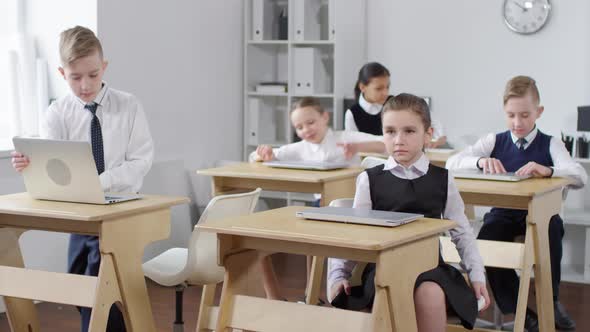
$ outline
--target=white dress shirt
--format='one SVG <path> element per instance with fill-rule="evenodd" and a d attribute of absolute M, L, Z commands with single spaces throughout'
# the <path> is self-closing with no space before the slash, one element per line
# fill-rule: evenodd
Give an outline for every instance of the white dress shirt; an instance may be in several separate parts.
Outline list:
<path fill-rule="evenodd" d="M 468 273 L 470 280 L 485 283 L 485 272 L 482 260 L 478 249 L 473 231 L 465 214 L 465 209 L 463 201 L 455 184 L 452 176 L 448 176 L 448 188 L 446 205 L 443 214 L 443 218 L 457 222 L 458 226 L 449 231 L 452 241 L 455 245 L 462 260 L 461 265 Z M 426 174 L 428 171 L 430 161 L 423 153 L 422 155 L 414 164 L 407 168 L 396 162 L 394 158 L 390 156 L 385 163 L 383 171 L 390 172 L 396 177 L 410 180 L 418 178 Z M 337 281 L 350 278 L 351 273 L 357 262 L 342 259 L 330 258 L 328 261 L 328 272 L 327 289 L 329 294 L 332 285 Z M 355 194 L 353 207 L 361 209 L 372 209 L 372 202 L 370 192 L 370 186 L 367 172 L 363 172 L 357 177 Z"/>
<path fill-rule="evenodd" d="M 323 140 L 318 144 L 313 143 L 303 140 L 298 142 L 285 145 L 278 148 L 274 148 L 273 151 L 276 160 L 295 161 L 332 162 L 337 162 L 346 161 L 343 148 L 337 145 L 340 143 L 353 143 L 377 141 L 382 141 L 382 136 L 377 136 L 366 133 L 356 131 L 335 131 L 328 129 Z M 360 164 L 360 157 L 356 154 L 349 162 L 356 164 Z M 255 150 L 250 156 L 250 161 L 254 161 L 259 159 Z"/>
<path fill-rule="evenodd" d="M 143 178 L 149 170 L 153 161 L 154 151 L 153 143 L 146 118 L 142 107 L 137 98 L 130 94 L 113 89 L 104 84 L 94 101 L 98 106 L 96 113 L 101 125 L 104 152 L 105 170 L 99 177 L 102 188 L 105 192 L 138 192 L 143 182 Z M 51 104 L 45 114 L 42 132 L 42 138 L 91 142 L 90 127 L 93 116 L 91 112 L 83 107 L 86 103 L 71 93 Z"/>
<path fill-rule="evenodd" d="M 549 150 L 553 163 L 553 177 L 568 177 L 574 180 L 574 183 L 568 186 L 575 189 L 583 187 L 587 181 L 587 173 L 579 163 L 575 162 L 566 149 L 562 141 L 555 137 L 551 137 Z M 478 140 L 475 144 L 452 156 L 448 160 L 445 167 L 450 170 L 457 169 L 477 169 L 477 163 L 480 158 L 485 157 L 490 157 L 495 145 L 496 139 L 496 134 L 491 133 Z M 525 137 L 527 143 L 524 146 L 525 150 L 537 136 L 538 130 L 536 127 Z M 518 138 L 511 133 L 512 141 L 516 144 Z"/>
<path fill-rule="evenodd" d="M 359 104 L 363 110 L 369 114 L 374 115 L 378 114 L 381 110 L 383 105 L 377 103 L 375 104 L 369 103 L 364 97 L 361 92 L 359 99 Z M 351 110 L 349 108 L 345 113 L 345 124 L 344 128 L 348 131 L 359 131 L 357 127 Z"/>

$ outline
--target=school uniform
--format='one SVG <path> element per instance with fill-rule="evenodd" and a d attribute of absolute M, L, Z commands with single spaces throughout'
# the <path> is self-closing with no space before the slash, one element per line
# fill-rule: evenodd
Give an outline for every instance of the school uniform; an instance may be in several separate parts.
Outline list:
<path fill-rule="evenodd" d="M 373 104 L 368 102 L 361 93 L 357 102 L 352 107 L 345 112 L 345 130 L 350 131 L 358 131 L 368 133 L 375 135 L 382 135 L 382 129 L 381 112 L 383 104 Z"/>
<path fill-rule="evenodd" d="M 274 148 L 273 152 L 276 160 L 293 161 L 331 162 L 339 162 L 346 161 L 343 148 L 337 145 L 340 143 L 355 143 L 377 141 L 382 141 L 382 136 L 378 136 L 356 131 L 335 131 L 328 129 L 322 141 L 317 144 L 302 140 L 298 142 L 285 145 L 278 148 Z M 354 164 L 360 164 L 360 157 L 356 155 L 348 161 Z M 249 157 L 250 162 L 259 159 L 255 150 Z"/>
<path fill-rule="evenodd" d="M 535 127 L 522 141 L 512 134 L 509 130 L 498 134 L 488 134 L 473 145 L 449 159 L 447 163 L 447 169 L 478 169 L 478 159 L 485 157 L 492 157 L 500 160 L 508 172 L 514 172 L 531 161 L 549 167 L 553 170 L 552 177 L 569 177 L 575 181 L 568 187 L 575 188 L 580 188 L 584 186 L 587 180 L 587 175 L 584 169 L 572 159 L 561 141 L 543 133 Z M 492 208 L 490 212 L 484 215 L 484 223 L 477 237 L 481 239 L 512 242 L 516 236 L 525 235 L 527 211 L 501 208 Z M 514 313 L 516 309 L 519 283 L 516 273 L 512 270 L 492 268 L 486 268 L 487 275 L 497 303 L 503 313 Z M 558 301 L 561 276 L 562 240 L 564 234 L 563 221 L 559 215 L 553 215 L 549 224 L 549 243 L 554 301 Z"/>
<path fill-rule="evenodd" d="M 43 138 L 79 141 L 86 141 L 91 143 L 102 189 L 111 192 L 137 192 L 140 188 L 144 177 L 151 167 L 154 151 L 152 139 L 142 107 L 136 97 L 130 94 L 113 89 L 104 82 L 102 88 L 92 103 L 86 103 L 74 95 L 70 94 L 52 103 L 46 112 L 42 134 Z M 71 234 L 68 251 L 68 273 L 97 276 L 100 264 L 99 240 L 96 236 Z M 122 314 L 117 307 L 112 306 L 106 331 L 125 331 Z M 79 308 L 82 317 L 81 330 L 87 332 L 91 313 L 90 308 Z M 101 127 L 96 126 L 96 118 Z"/>
<path fill-rule="evenodd" d="M 407 168 L 397 163 L 393 157 L 389 157 L 385 164 L 368 169 L 357 177 L 354 208 L 415 213 L 419 213 L 431 218 L 445 218 L 457 222 L 458 226 L 449 232 L 462 259 L 461 265 L 467 272 L 471 281 L 485 283 L 484 267 L 469 223 L 464 213 L 464 205 L 452 177 L 448 176 L 448 170 L 430 164 L 427 156 L 423 154 L 414 164 Z M 425 281 L 433 281 L 443 289 L 449 308 L 459 317 L 466 328 L 472 328 L 477 315 L 477 301 L 474 293 L 458 270 L 444 262 L 439 254 L 439 266 L 418 276 L 415 288 Z M 368 264 L 363 273 L 362 291 L 354 290 L 349 297 L 342 291 L 332 302 L 334 306 L 355 309 L 371 308 L 374 297 L 374 282 L 375 264 Z M 328 291 L 340 280 L 349 279 L 356 262 L 347 260 L 330 258 L 328 264 Z M 362 296 L 362 300 L 354 299 L 355 293 Z"/>
<path fill-rule="evenodd" d="M 433 141 L 437 140 L 442 137 L 446 135 L 445 134 L 444 128 L 442 124 L 435 115 L 434 116 L 432 112 L 430 113 L 431 117 L 431 126 L 433 129 L 433 134 L 432 139 Z M 445 144 L 442 145 L 438 148 L 451 148 L 450 144 L 446 141 Z"/>

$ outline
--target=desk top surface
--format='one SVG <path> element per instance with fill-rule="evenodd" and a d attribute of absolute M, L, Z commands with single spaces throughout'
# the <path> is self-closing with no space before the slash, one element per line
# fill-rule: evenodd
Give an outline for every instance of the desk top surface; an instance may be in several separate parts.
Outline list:
<path fill-rule="evenodd" d="M 32 199 L 27 192 L 0 196 L 0 215 L 5 214 L 31 216 L 61 219 L 90 221 L 107 220 L 172 206 L 191 202 L 187 197 L 144 195 L 141 199 L 107 205 L 100 205 L 53 201 L 41 200 Z"/>
<path fill-rule="evenodd" d="M 213 168 L 197 170 L 197 174 L 221 177 L 257 179 L 284 181 L 291 181 L 317 183 L 336 180 L 344 178 L 355 177 L 364 170 L 359 167 L 354 167 L 342 169 L 325 171 L 316 171 L 291 169 L 275 168 L 263 165 L 260 163 L 250 163 L 242 162 L 234 164 Z"/>
<path fill-rule="evenodd" d="M 531 178 L 516 182 L 493 181 L 489 180 L 461 179 L 455 177 L 455 182 L 460 193 L 485 194 L 494 195 L 520 196 L 531 197 L 563 188 L 572 182 L 572 180 L 565 178 Z"/>
<path fill-rule="evenodd" d="M 291 206 L 234 218 L 228 218 L 217 220 L 211 220 L 198 226 L 201 230 L 223 234 L 236 235 L 304 243 L 326 245 L 376 251 L 396 246 L 422 238 L 438 234 L 454 227 L 455 223 L 447 220 L 423 218 L 414 222 L 396 227 L 384 227 L 310 220 L 295 217 L 296 212 L 307 208 L 298 206 Z"/>

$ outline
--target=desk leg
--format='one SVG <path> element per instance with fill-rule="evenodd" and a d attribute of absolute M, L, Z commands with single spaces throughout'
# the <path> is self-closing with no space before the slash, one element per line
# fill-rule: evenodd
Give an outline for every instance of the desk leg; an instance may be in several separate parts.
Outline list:
<path fill-rule="evenodd" d="M 249 250 L 235 254 L 231 254 L 223 257 L 223 264 L 226 270 L 221 297 L 216 331 L 223 332 L 231 325 L 231 319 L 233 308 L 234 295 L 244 295 L 249 293 L 249 288 L 253 286 L 251 278 L 252 269 L 257 269 L 261 258 L 258 252 L 253 250 Z M 219 255 L 225 255 L 220 251 Z"/>
<path fill-rule="evenodd" d="M 376 289 L 376 295 L 375 302 L 382 307 L 387 301 L 389 308 L 389 315 L 394 331 L 401 332 L 417 332 L 417 325 L 414 301 L 414 287 L 417 276 L 421 273 L 436 267 L 438 263 L 439 240 L 437 235 L 422 239 L 393 248 L 380 254 L 377 260 L 375 281 Z M 382 322 L 378 321 L 378 317 L 373 315 L 374 326 L 379 327 L 384 331 Z"/>
<path fill-rule="evenodd" d="M 111 255 L 105 254 L 107 255 L 101 255 L 101 262 L 98 277 L 98 281 L 93 308 L 89 325 L 89 331 L 104 331 L 106 330 L 110 309 L 113 303 L 121 304 L 121 292 L 116 277 L 114 263 Z M 125 318 L 127 325 L 128 317 L 125 307 L 119 306 Z M 126 329 L 130 330 L 129 325 Z"/>
<path fill-rule="evenodd" d="M 562 195 L 560 189 L 543 195 L 537 196 L 529 203 L 529 207 L 527 219 L 527 233 L 533 233 L 533 238 L 535 257 L 535 283 L 537 307 L 540 331 L 555 331 L 554 320 L 553 299 L 552 280 L 549 250 L 548 227 L 550 219 L 552 216 L 560 212 Z"/>
<path fill-rule="evenodd" d="M 121 293 L 122 311 L 126 318 L 126 325 L 129 332 L 152 332 L 156 331 L 144 276 L 141 264 L 145 246 L 151 242 L 167 238 L 170 233 L 170 210 L 167 208 L 159 210 L 110 221 L 104 221 L 101 227 L 100 248 L 102 256 L 111 255 L 113 259 L 116 274 Z"/>
<path fill-rule="evenodd" d="M 9 297 L 3 297 L 10 326 L 12 332 L 40 332 L 40 325 L 36 309 L 33 302 L 34 301 Z M 0 265 L 16 267 L 24 267 L 24 262 L 22 257 L 18 240 L 20 235 L 25 231 L 6 228 L 0 228 Z"/>
<path fill-rule="evenodd" d="M 331 201 L 340 198 L 354 198 L 356 177 L 347 178 L 324 183 L 321 195 L 321 206 L 325 206 L 329 205 Z M 306 289 L 306 303 L 314 305 L 318 303 L 322 279 L 325 263 L 325 257 L 313 257 L 311 260 L 311 268 L 308 268 L 309 277 Z M 310 257 L 307 258 L 309 263 Z"/>

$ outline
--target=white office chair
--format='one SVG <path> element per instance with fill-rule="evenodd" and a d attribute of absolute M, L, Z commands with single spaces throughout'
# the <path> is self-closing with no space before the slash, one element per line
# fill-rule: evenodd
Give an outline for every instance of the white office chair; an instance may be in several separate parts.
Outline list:
<path fill-rule="evenodd" d="M 169 287 L 176 287 L 176 317 L 173 332 L 183 332 L 182 306 L 184 289 L 188 286 L 195 285 L 204 285 L 203 289 L 197 325 L 197 331 L 203 329 L 201 317 L 203 312 L 207 312 L 207 307 L 211 307 L 217 284 L 223 281 L 225 272 L 224 268 L 217 265 L 218 252 L 217 247 L 217 237 L 215 233 L 202 232 L 195 226 L 191 236 L 188 248 L 173 248 L 166 251 L 143 264 L 144 274 L 158 284 Z M 251 192 L 238 194 L 215 196 L 209 203 L 197 223 L 212 223 L 217 219 L 240 216 L 252 213 L 258 200 L 261 190 L 260 188 Z"/>

